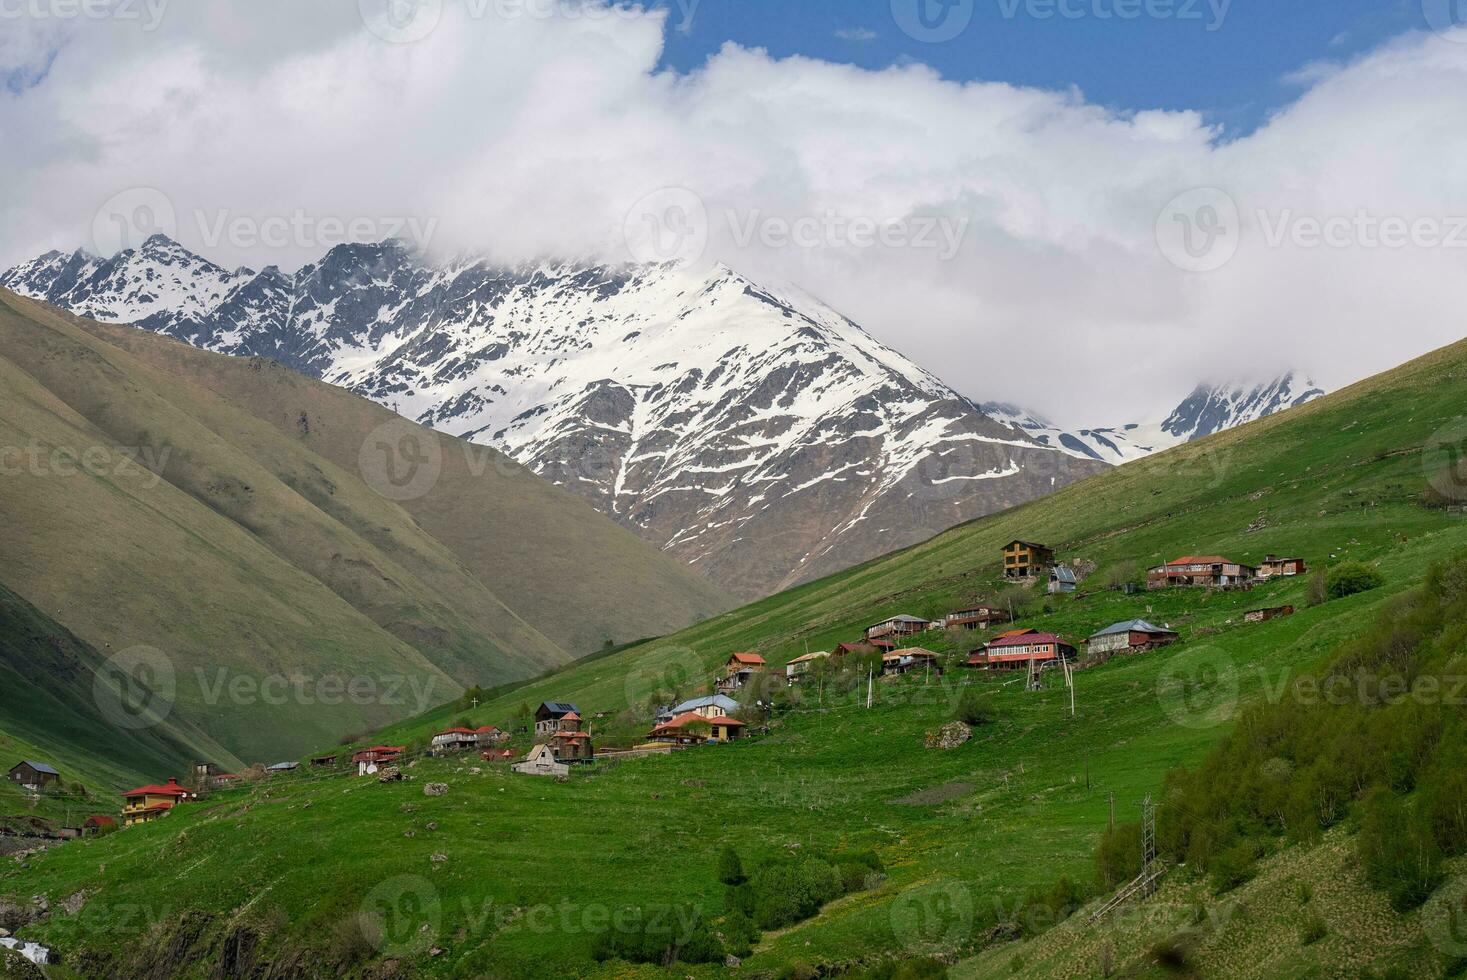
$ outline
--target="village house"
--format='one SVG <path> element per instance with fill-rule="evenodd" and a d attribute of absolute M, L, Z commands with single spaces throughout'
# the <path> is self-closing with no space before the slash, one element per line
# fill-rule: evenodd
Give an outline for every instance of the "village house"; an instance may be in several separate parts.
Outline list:
<path fill-rule="evenodd" d="M 61 778 L 59 772 L 53 767 L 46 763 L 24 760 L 12 767 L 6 778 L 32 791 L 39 791 L 49 785 L 59 785 Z"/>
<path fill-rule="evenodd" d="M 848 656 L 868 656 L 880 652 L 877 646 L 869 642 L 861 641 L 854 643 L 838 643 L 831 653 L 832 661 L 838 663 Z"/>
<path fill-rule="evenodd" d="M 498 744 L 509 740 L 510 735 L 496 726 L 487 725 L 479 727 L 475 731 L 481 744 Z M 604 713 L 598 713 L 597 718 L 602 717 Z"/>
<path fill-rule="evenodd" d="M 715 685 L 720 692 L 738 690 L 744 687 L 755 675 L 764 674 L 768 668 L 766 662 L 760 654 L 749 652 L 738 652 L 731 655 L 724 669 L 724 674 Z"/>
<path fill-rule="evenodd" d="M 557 760 L 549 744 L 536 745 L 522 762 L 512 764 L 511 768 L 514 773 L 540 776 L 569 777 L 570 766 Z"/>
<path fill-rule="evenodd" d="M 903 614 L 895 616 L 867 627 L 864 632 L 867 641 L 877 643 L 884 640 L 889 641 L 899 638 L 918 634 L 934 626 L 930 621 L 917 617 Z"/>
<path fill-rule="evenodd" d="M 1265 622 L 1280 617 L 1294 615 L 1295 607 L 1291 605 L 1281 606 L 1247 611 L 1244 615 L 1244 622 L 1251 624 Z"/>
<path fill-rule="evenodd" d="M 1011 622 L 1012 618 L 1006 610 L 987 605 L 978 605 L 971 608 L 947 613 L 944 621 L 947 628 L 986 629 L 996 624 Z"/>
<path fill-rule="evenodd" d="M 1074 593 L 1078 585 L 1078 578 L 1073 569 L 1063 565 L 1059 565 L 1051 569 L 1049 577 L 1048 590 L 1049 594 Z"/>
<path fill-rule="evenodd" d="M 481 758 L 489 762 L 504 762 L 512 760 L 518 753 L 514 750 L 509 748 L 489 748 L 481 752 Z"/>
<path fill-rule="evenodd" d="M 1307 570 L 1307 564 L 1303 558 L 1293 557 L 1277 557 L 1269 554 L 1258 567 L 1257 574 L 1259 578 L 1264 579 L 1275 577 L 1290 577 L 1305 574 Z"/>
<path fill-rule="evenodd" d="M 299 762 L 281 762 L 270 766 L 266 769 L 267 775 L 278 775 L 293 772 L 299 769 Z"/>
<path fill-rule="evenodd" d="M 1045 574 L 1054 563 L 1054 551 L 1045 545 L 1016 539 L 1003 548 L 1003 573 L 1005 578 L 1029 580 L 1037 578 Z"/>
<path fill-rule="evenodd" d="M 473 750 L 479 747 L 480 739 L 479 732 L 475 729 L 463 727 L 454 727 L 434 735 L 430 744 L 430 753 L 435 756 L 456 752 Z"/>
<path fill-rule="evenodd" d="M 1257 576 L 1257 569 L 1221 556 L 1184 556 L 1148 570 L 1147 588 L 1153 590 L 1175 587 L 1197 587 L 1234 588 L 1249 585 Z"/>
<path fill-rule="evenodd" d="M 905 648 L 892 651 L 883 655 L 881 672 L 883 676 L 929 671 L 939 675 L 942 673 L 938 656 L 935 652 L 921 648 Z"/>
<path fill-rule="evenodd" d="M 563 763 L 577 762 L 590 762 L 594 757 L 594 750 L 590 734 L 581 730 L 582 719 L 578 713 L 572 712 L 561 717 L 558 730 L 550 736 L 549 744 L 556 760 Z"/>
<path fill-rule="evenodd" d="M 691 699 L 671 708 L 660 711 L 655 720 L 656 724 L 661 725 L 687 713 L 694 713 L 707 719 L 731 714 L 739 710 L 739 703 L 728 696 L 720 694 L 714 694 Z"/>
<path fill-rule="evenodd" d="M 93 815 L 88 817 L 81 828 L 83 835 L 88 836 L 97 836 L 117 828 L 117 822 L 115 818 L 105 815 Z"/>
<path fill-rule="evenodd" d="M 374 775 L 378 773 L 381 768 L 398 761 L 405 748 L 401 746 L 392 746 L 378 745 L 358 751 L 352 757 L 352 762 L 358 766 L 358 776 Z"/>
<path fill-rule="evenodd" d="M 1090 636 L 1087 641 L 1088 653 L 1093 656 L 1107 656 L 1122 652 L 1140 652 L 1176 642 L 1180 639 L 1179 634 L 1167 628 L 1156 626 L 1143 619 L 1134 619 L 1114 624 Z"/>
<path fill-rule="evenodd" d="M 994 639 L 971 653 L 966 666 L 973 668 L 997 670 L 1026 668 L 1031 662 L 1039 663 L 1073 659 L 1076 653 L 1075 647 L 1051 633 L 1024 630 L 1016 631 Z"/>
<path fill-rule="evenodd" d="M 190 798 L 190 792 L 178 783 L 177 779 L 170 777 L 165 785 L 148 785 L 123 793 L 124 803 L 122 814 L 124 826 L 129 827 L 168 815 L 174 807 Z"/>
<path fill-rule="evenodd" d="M 309 761 L 313 768 L 334 768 L 337 764 L 339 757 L 336 755 L 330 755 L 313 758 Z"/>
<path fill-rule="evenodd" d="M 830 652 L 818 651 L 813 653 L 809 653 L 788 662 L 785 669 L 786 679 L 791 684 L 798 683 L 809 671 L 817 661 L 830 659 Z"/>
<path fill-rule="evenodd" d="M 655 726 L 648 737 L 649 742 L 679 745 L 696 745 L 711 741 L 720 742 L 735 740 L 743 735 L 745 723 L 734 718 L 721 715 L 706 717 L 693 712 L 689 712 L 680 715 L 665 723 Z"/>
<path fill-rule="evenodd" d="M 569 714 L 580 714 L 578 707 L 570 702 L 547 701 L 542 703 L 537 709 L 534 716 L 535 720 L 534 731 L 537 737 L 550 735 L 558 730 L 560 719 Z"/>

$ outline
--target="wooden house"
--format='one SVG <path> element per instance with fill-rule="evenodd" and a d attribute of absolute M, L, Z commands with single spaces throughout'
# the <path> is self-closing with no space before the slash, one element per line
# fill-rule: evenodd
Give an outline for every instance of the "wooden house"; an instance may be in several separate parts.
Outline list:
<path fill-rule="evenodd" d="M 293 772 L 299 769 L 299 762 L 287 761 L 289 762 L 281 762 L 267 767 L 266 774 L 273 776 Z"/>
<path fill-rule="evenodd" d="M 744 722 L 732 717 L 721 715 L 706 717 L 689 711 L 655 727 L 648 736 L 649 742 L 679 745 L 696 745 L 711 741 L 720 742 L 731 741 L 742 737 L 746 726 Z"/>
<path fill-rule="evenodd" d="M 867 656 L 879 653 L 879 648 L 872 643 L 863 640 L 855 643 L 838 643 L 831 653 L 832 662 L 838 663 L 848 656 Z"/>
<path fill-rule="evenodd" d="M 187 789 L 179 784 L 176 778 L 169 778 L 165 785 L 148 785 L 123 793 L 124 803 L 122 813 L 123 825 L 129 827 L 154 820 L 168 815 L 174 807 L 189 799 L 191 795 Z"/>
<path fill-rule="evenodd" d="M 7 775 L 8 780 L 33 791 L 39 791 L 48 785 L 59 785 L 61 778 L 59 772 L 49 764 L 28 760 L 23 760 L 10 769 Z"/>
<path fill-rule="evenodd" d="M 1087 639 L 1087 650 L 1093 656 L 1108 656 L 1124 652 L 1140 652 L 1177 642 L 1180 638 L 1179 634 L 1167 628 L 1156 626 L 1141 618 L 1117 623 L 1097 632 Z"/>
<path fill-rule="evenodd" d="M 559 722 L 565 715 L 573 713 L 579 715 L 579 709 L 573 703 L 565 702 L 552 702 L 548 701 L 543 703 L 536 709 L 534 730 L 537 737 L 553 734 L 559 727 Z"/>
<path fill-rule="evenodd" d="M 549 744 L 542 744 L 534 747 L 524 760 L 512 765 L 512 771 L 521 774 L 558 777 L 569 776 L 570 766 L 557 760 Z"/>
<path fill-rule="evenodd" d="M 790 684 L 798 683 L 818 661 L 830 659 L 831 654 L 824 651 L 816 651 L 796 658 L 788 662 L 785 668 L 786 679 Z"/>
<path fill-rule="evenodd" d="M 1048 593 L 1053 594 L 1074 593 L 1078 586 L 1078 578 L 1073 569 L 1063 565 L 1052 567 L 1049 574 Z"/>
<path fill-rule="evenodd" d="M 744 687 L 755 675 L 764 674 L 767 670 L 767 663 L 760 654 L 749 652 L 738 652 L 731 655 L 724 668 L 724 673 L 715 686 L 720 691 L 724 692 L 738 690 Z"/>
<path fill-rule="evenodd" d="M 97 836 L 117 829 L 117 820 L 113 817 L 105 815 L 92 815 L 85 820 L 81 829 L 84 836 Z"/>
<path fill-rule="evenodd" d="M 1281 606 L 1247 611 L 1244 615 L 1244 621 L 1251 624 L 1265 622 L 1280 617 L 1294 615 L 1295 607 L 1291 605 Z"/>
<path fill-rule="evenodd" d="M 479 727 L 475 731 L 480 744 L 499 744 L 509 740 L 509 734 L 493 725 Z M 601 713 L 596 717 L 602 717 Z"/>
<path fill-rule="evenodd" d="M 568 763 L 590 762 L 594 757 L 594 750 L 590 734 L 581 729 L 582 720 L 578 713 L 573 712 L 561 717 L 557 731 L 551 734 L 549 744 L 557 761 Z"/>
<path fill-rule="evenodd" d="M 881 672 L 883 676 L 929 671 L 941 675 L 938 655 L 932 651 L 915 647 L 895 650 L 883 655 Z"/>
<path fill-rule="evenodd" d="M 1045 575 L 1050 567 L 1054 565 L 1054 551 L 1045 545 L 1016 539 L 1004 547 L 1002 554 L 1004 577 L 1010 579 L 1031 580 Z"/>
<path fill-rule="evenodd" d="M 1153 590 L 1175 587 L 1207 587 L 1228 589 L 1248 586 L 1257 578 L 1257 569 L 1221 556 L 1184 556 L 1148 570 L 1147 587 Z"/>
<path fill-rule="evenodd" d="M 1076 652 L 1075 647 L 1051 633 L 1024 630 L 998 637 L 971 653 L 966 666 L 974 668 L 996 670 L 1023 669 L 1034 663 L 1074 659 Z"/>
<path fill-rule="evenodd" d="M 1012 618 L 1006 610 L 987 605 L 979 605 L 966 609 L 958 610 L 948 613 L 943 621 L 947 628 L 987 629 L 997 624 L 1008 623 Z"/>
<path fill-rule="evenodd" d="M 398 761 L 405 747 L 379 745 L 355 752 L 351 760 L 358 766 L 358 775 L 363 776 L 377 774 L 380 768 Z"/>
<path fill-rule="evenodd" d="M 929 621 L 918 617 L 903 614 L 895 616 L 867 627 L 864 632 L 867 641 L 875 643 L 882 640 L 892 641 L 900 638 L 919 634 L 935 625 Z"/>
<path fill-rule="evenodd" d="M 335 755 L 330 755 L 313 758 L 309 761 L 313 768 L 334 768 L 337 764 L 339 757 Z"/>
<path fill-rule="evenodd" d="M 1305 559 L 1296 557 L 1280 557 L 1268 555 L 1257 569 L 1258 578 L 1267 579 L 1275 577 L 1289 577 L 1301 575 L 1307 573 L 1307 564 Z"/>

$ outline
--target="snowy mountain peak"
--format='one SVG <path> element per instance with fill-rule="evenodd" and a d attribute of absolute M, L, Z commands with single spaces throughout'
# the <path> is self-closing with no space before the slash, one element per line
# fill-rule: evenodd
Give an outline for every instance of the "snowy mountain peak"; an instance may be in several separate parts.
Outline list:
<path fill-rule="evenodd" d="M 1253 421 L 1322 397 L 1326 392 L 1306 376 L 1291 370 L 1270 381 L 1199 386 L 1161 422 L 1138 423 L 1089 429 L 1065 430 L 1034 413 L 1009 404 L 993 402 L 980 406 L 987 415 L 1026 434 L 1040 444 L 1060 450 L 1078 458 L 1120 464 Z"/>
<path fill-rule="evenodd" d="M 1 285 L 100 320 L 131 323 L 227 354 L 267 357 L 365 395 L 440 430 L 497 447 L 745 597 L 759 596 L 919 541 L 960 522 L 1035 498 L 1104 467 L 1002 424 L 827 305 L 795 288 L 758 283 L 723 265 L 697 272 L 666 266 L 606 266 L 547 261 L 505 268 L 469 256 L 436 266 L 397 242 L 339 246 L 291 275 L 277 269 L 225 271 L 173 242 L 152 242 L 105 260 L 83 254 L 44 256 L 0 276 Z"/>

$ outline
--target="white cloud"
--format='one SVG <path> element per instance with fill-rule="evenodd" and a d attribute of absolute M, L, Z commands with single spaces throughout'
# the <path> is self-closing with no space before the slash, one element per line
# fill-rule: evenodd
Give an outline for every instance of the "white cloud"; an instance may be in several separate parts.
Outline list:
<path fill-rule="evenodd" d="M 21 94 L 0 94 L 0 265 L 87 242 L 97 206 L 130 186 L 158 187 L 175 206 L 184 243 L 225 264 L 294 266 L 318 256 L 314 241 L 273 248 L 204 242 L 198 217 L 307 215 L 345 219 L 411 216 L 437 221 L 436 247 L 483 250 L 505 260 L 548 254 L 619 254 L 627 209 L 659 187 L 691 188 L 711 215 L 708 256 L 754 275 L 798 282 L 975 398 L 1015 400 L 1074 424 L 1116 423 L 1174 401 L 1202 374 L 1300 366 L 1335 386 L 1461 336 L 1459 291 L 1466 249 L 1267 246 L 1265 228 L 1342 216 L 1448 219 L 1467 209 L 1467 45 L 1418 34 L 1306 79 L 1300 97 L 1255 134 L 1228 141 L 1197 112 L 1121 112 L 1087 103 L 1079 93 L 949 81 L 920 64 L 874 71 L 728 46 L 688 76 L 657 70 L 664 36 L 678 16 L 580 6 L 578 16 L 551 16 L 552 7 L 448 3 L 437 29 L 415 44 L 387 44 L 363 30 L 355 5 L 256 0 L 250 5 L 172 5 L 156 32 L 117 22 L 75 25 L 44 81 Z M 962 249 L 950 262 L 921 247 L 740 245 L 743 226 L 833 216 L 843 219 L 933 217 L 967 222 Z M 1166 202 L 1193 187 L 1223 187 L 1236 201 L 1243 225 L 1237 257 L 1215 273 L 1184 274 L 1156 246 L 1156 220 Z"/>

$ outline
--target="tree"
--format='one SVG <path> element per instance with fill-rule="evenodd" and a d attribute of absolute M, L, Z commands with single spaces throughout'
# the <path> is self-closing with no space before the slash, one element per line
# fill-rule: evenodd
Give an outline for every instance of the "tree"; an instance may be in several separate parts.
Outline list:
<path fill-rule="evenodd" d="M 1384 584 L 1384 576 L 1374 567 L 1356 562 L 1348 562 L 1330 569 L 1327 578 L 1327 593 L 1332 600 L 1375 589 Z"/>
<path fill-rule="evenodd" d="M 719 854 L 717 866 L 718 879 L 725 885 L 738 886 L 746 880 L 741 860 L 735 849 L 730 845 L 726 845 Z"/>

